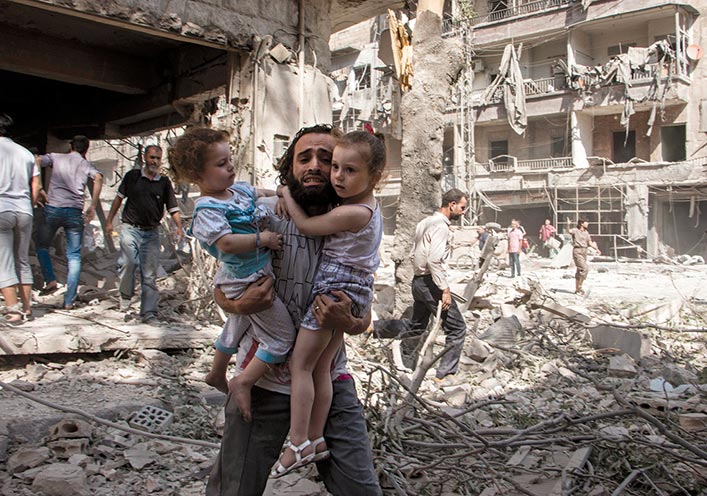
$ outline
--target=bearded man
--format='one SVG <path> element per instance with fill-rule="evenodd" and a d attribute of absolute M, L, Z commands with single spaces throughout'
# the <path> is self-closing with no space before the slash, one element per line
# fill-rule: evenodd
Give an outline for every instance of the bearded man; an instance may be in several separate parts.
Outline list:
<path fill-rule="evenodd" d="M 245 420 L 232 397 L 228 395 L 225 406 L 225 427 L 220 450 L 206 489 L 206 496 L 257 496 L 264 492 L 271 468 L 277 460 L 288 433 L 290 422 L 290 377 L 288 362 L 273 366 L 251 390 L 251 423 Z M 284 236 L 282 251 L 274 251 L 272 261 L 275 278 L 266 277 L 251 284 L 240 299 L 229 301 L 217 287 L 214 295 L 217 303 L 228 313 L 241 315 L 259 312 L 272 304 L 273 289 L 287 308 L 297 329 L 310 304 L 321 327 L 341 329 L 350 334 L 358 334 L 366 330 L 370 322 L 370 314 L 361 319 L 351 314 L 352 301 L 343 292 L 331 291 L 335 299 L 320 294 L 311 301 L 312 285 L 321 256 L 324 238 L 301 235 L 292 220 L 271 216 L 269 229 Z M 328 491 L 335 495 L 377 496 L 382 494 L 373 466 L 373 459 L 362 406 L 358 400 L 353 378 L 347 371 L 345 348 L 343 344 L 332 364 L 333 398 L 324 433 L 330 457 L 316 464 Z M 333 150 L 340 132 L 327 125 L 316 125 L 299 130 L 278 166 L 280 183 L 287 185 L 295 201 L 311 216 L 327 212 L 338 200 L 330 183 Z M 254 332 L 248 327 L 238 347 L 236 373 L 240 373 L 255 355 L 258 345 Z M 248 319 L 241 319 L 245 326 Z"/>
<path fill-rule="evenodd" d="M 158 311 L 159 294 L 156 281 L 158 272 L 161 246 L 159 229 L 165 208 L 171 216 L 175 226 L 176 243 L 182 240 L 183 234 L 180 212 L 171 181 L 166 177 L 159 174 L 163 150 L 157 145 L 148 145 L 144 151 L 144 165 L 139 169 L 134 169 L 125 174 L 106 220 L 105 229 L 106 236 L 111 236 L 113 231 L 113 220 L 125 197 L 127 201 L 121 217 L 120 252 L 118 263 L 120 282 L 120 310 L 128 312 L 135 289 L 135 273 L 138 267 L 140 271 L 141 293 L 140 317 L 144 323 L 159 324 Z"/>

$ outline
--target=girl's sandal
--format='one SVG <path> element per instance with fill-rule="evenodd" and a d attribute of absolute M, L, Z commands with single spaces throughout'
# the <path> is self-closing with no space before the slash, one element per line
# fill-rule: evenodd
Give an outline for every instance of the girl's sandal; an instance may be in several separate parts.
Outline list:
<path fill-rule="evenodd" d="M 313 452 L 314 456 L 312 458 L 312 462 L 318 462 L 330 458 L 330 453 L 329 448 L 317 453 L 317 446 L 324 443 L 326 447 L 326 442 L 324 437 L 320 437 L 315 440 L 311 441 L 311 445 L 313 446 Z"/>
<path fill-rule="evenodd" d="M 288 448 L 292 450 L 295 455 L 295 462 L 288 467 L 285 467 L 279 459 L 275 467 L 271 470 L 270 477 L 276 479 L 281 477 L 295 470 L 312 462 L 315 454 L 314 452 L 302 457 L 302 452 L 311 445 L 310 441 L 306 440 L 299 445 L 294 445 L 289 439 L 286 444 L 286 449 Z"/>

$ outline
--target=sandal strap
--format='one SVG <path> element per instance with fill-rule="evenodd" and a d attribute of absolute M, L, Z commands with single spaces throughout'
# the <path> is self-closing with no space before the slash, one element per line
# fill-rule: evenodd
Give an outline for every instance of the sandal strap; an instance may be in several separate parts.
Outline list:
<path fill-rule="evenodd" d="M 288 439 L 287 445 L 293 452 L 295 454 L 295 458 L 297 463 L 301 462 L 303 458 L 301 454 L 303 450 L 310 446 L 313 443 L 307 439 L 299 445 L 295 445 L 290 441 Z"/>

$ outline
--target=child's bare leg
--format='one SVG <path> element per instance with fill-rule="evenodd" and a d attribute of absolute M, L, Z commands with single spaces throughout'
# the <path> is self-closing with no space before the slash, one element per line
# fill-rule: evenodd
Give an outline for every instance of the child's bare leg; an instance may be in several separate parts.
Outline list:
<path fill-rule="evenodd" d="M 232 355 L 228 354 L 216 349 L 210 372 L 206 375 L 205 380 L 206 383 L 224 393 L 228 394 L 228 389 L 227 372 L 230 361 Z"/>
<path fill-rule="evenodd" d="M 290 406 L 291 410 L 290 439 L 293 445 L 299 445 L 310 438 L 308 431 L 312 409 L 315 399 L 315 392 L 313 374 L 316 365 L 323 351 L 331 339 L 331 331 L 322 329 L 317 331 L 302 328 L 298 333 L 291 361 L 291 373 L 292 377 Z M 288 448 L 281 457 L 280 461 L 283 466 L 290 467 L 295 461 L 295 454 Z M 312 450 L 305 450 L 304 455 L 308 455 Z"/>
<path fill-rule="evenodd" d="M 325 426 L 331 405 L 333 392 L 331 369 L 333 360 L 343 340 L 343 333 L 340 331 L 335 331 L 331 340 L 320 357 L 313 373 L 315 393 L 315 399 L 313 404 L 309 427 L 309 439 L 313 441 L 323 437 Z M 321 442 L 314 447 L 317 454 L 327 450 L 327 446 L 325 442 Z"/>
<path fill-rule="evenodd" d="M 271 365 L 256 357 L 254 357 L 240 374 L 231 379 L 228 383 L 228 389 L 236 403 L 245 421 L 252 422 L 251 405 L 251 390 L 253 386 L 267 371 Z"/>

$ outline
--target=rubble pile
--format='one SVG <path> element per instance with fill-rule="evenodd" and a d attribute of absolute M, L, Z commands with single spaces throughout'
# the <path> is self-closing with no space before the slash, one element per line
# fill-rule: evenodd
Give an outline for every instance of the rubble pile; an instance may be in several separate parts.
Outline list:
<path fill-rule="evenodd" d="M 415 392 L 413 377 L 420 371 L 407 369 L 395 356 L 400 344 L 370 336 L 358 338 L 357 354 L 350 353 L 350 360 L 357 370 L 375 454 L 375 465 L 389 494 L 426 494 L 537 495 L 700 494 L 707 485 L 707 371 L 705 301 L 685 299 L 678 305 L 656 301 L 641 304 L 582 300 L 582 305 L 564 306 L 534 278 L 511 285 L 492 282 L 480 291 L 492 295 L 491 310 L 465 314 L 468 322 L 476 321 L 477 335 L 468 336 L 459 371 L 453 379 L 435 381 L 431 372 Z M 435 353 L 443 353 L 443 336 L 436 338 Z"/>

